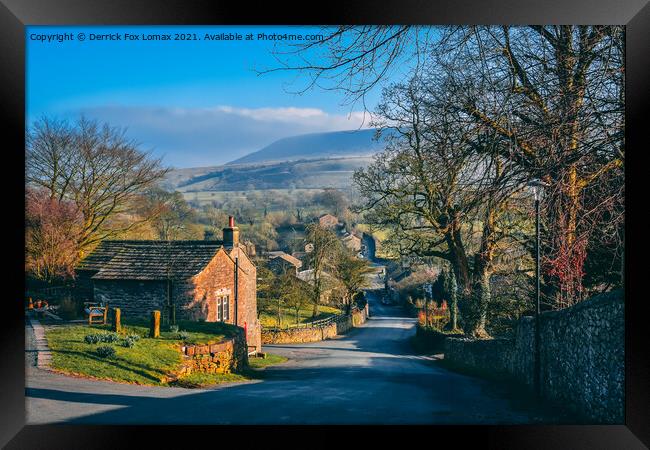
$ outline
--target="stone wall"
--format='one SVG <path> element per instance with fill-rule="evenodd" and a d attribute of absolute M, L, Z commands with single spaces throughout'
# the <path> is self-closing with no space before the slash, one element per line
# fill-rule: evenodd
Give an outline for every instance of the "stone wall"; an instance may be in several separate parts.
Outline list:
<path fill-rule="evenodd" d="M 353 328 L 359 326 L 364 323 L 369 315 L 368 304 L 363 309 L 354 309 L 351 315 L 342 315 L 336 320 L 324 326 L 292 328 L 288 329 L 262 329 L 262 344 L 278 344 L 299 343 L 314 342 L 332 338 L 337 335 L 344 334 Z"/>
<path fill-rule="evenodd" d="M 95 301 L 102 301 L 108 303 L 109 308 L 120 308 L 124 318 L 149 317 L 152 311 L 157 310 L 162 311 L 166 302 L 166 284 L 162 281 L 109 280 L 94 280 L 94 297 Z"/>
<path fill-rule="evenodd" d="M 599 295 L 564 310 L 543 313 L 540 318 L 540 353 L 542 394 L 544 398 L 568 407 L 578 414 L 595 423 L 624 423 L 624 299 L 621 291 Z M 495 375 L 506 376 L 532 388 L 534 377 L 534 317 L 524 317 L 519 322 L 513 339 L 496 339 L 480 341 L 449 337 L 445 342 L 445 360 L 451 365 Z"/>
<path fill-rule="evenodd" d="M 238 372 L 246 368 L 248 364 L 247 346 L 242 329 L 236 336 L 215 344 L 205 345 L 189 345 L 180 348 L 183 355 L 183 364 L 181 369 L 178 374 L 179 377 L 186 376 L 194 372 L 217 373 L 225 373 Z"/>

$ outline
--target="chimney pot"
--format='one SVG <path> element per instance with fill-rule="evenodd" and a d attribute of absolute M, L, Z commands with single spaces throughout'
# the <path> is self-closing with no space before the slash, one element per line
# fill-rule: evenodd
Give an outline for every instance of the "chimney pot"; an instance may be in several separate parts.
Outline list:
<path fill-rule="evenodd" d="M 229 226 L 223 229 L 223 243 L 224 247 L 229 248 L 237 247 L 239 243 L 239 229 L 235 226 L 234 221 L 234 217 L 229 215 L 228 225 Z"/>

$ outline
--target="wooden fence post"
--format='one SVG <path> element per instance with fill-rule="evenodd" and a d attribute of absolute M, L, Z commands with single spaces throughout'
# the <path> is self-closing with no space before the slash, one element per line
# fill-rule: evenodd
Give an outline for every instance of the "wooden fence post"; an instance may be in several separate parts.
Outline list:
<path fill-rule="evenodd" d="M 121 312 L 120 308 L 113 308 L 113 322 L 112 327 L 113 331 L 118 333 L 121 332 Z"/>
<path fill-rule="evenodd" d="M 154 338 L 158 338 L 160 335 L 160 315 L 161 315 L 160 311 L 156 310 L 152 312 L 151 320 L 150 337 Z"/>

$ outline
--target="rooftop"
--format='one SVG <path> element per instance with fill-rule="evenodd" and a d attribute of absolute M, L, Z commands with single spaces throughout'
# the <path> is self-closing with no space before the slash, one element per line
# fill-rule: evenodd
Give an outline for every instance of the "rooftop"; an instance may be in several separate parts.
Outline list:
<path fill-rule="evenodd" d="M 299 268 L 302 267 L 302 261 L 297 258 L 294 257 L 285 253 L 283 253 L 283 254 L 272 257 L 271 259 L 275 259 L 280 258 Z"/>
<path fill-rule="evenodd" d="M 164 280 L 168 278 L 177 279 L 187 279 L 201 272 L 222 246 L 222 241 L 184 241 L 110 240 L 103 242 L 89 255 L 81 261 L 77 268 L 79 270 L 95 271 L 94 279 Z"/>

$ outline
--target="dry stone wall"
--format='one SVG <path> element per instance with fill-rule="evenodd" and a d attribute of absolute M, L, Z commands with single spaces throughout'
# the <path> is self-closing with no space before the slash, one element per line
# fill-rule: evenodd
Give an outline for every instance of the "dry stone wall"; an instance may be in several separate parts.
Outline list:
<path fill-rule="evenodd" d="M 276 344 L 299 343 L 314 342 L 332 338 L 337 335 L 344 334 L 353 328 L 362 325 L 366 321 L 369 314 L 368 305 L 363 308 L 353 310 L 352 315 L 344 315 L 335 321 L 323 326 L 294 328 L 286 329 L 270 329 L 262 330 L 262 344 Z"/>
<path fill-rule="evenodd" d="M 243 332 L 243 329 L 236 336 L 215 344 L 205 345 L 188 345 L 181 348 L 183 355 L 183 365 L 177 376 L 182 377 L 188 375 L 194 372 L 215 373 L 228 373 L 240 371 L 247 367 L 248 363 L 247 347 Z"/>
<path fill-rule="evenodd" d="M 542 393 L 543 397 L 568 407 L 594 423 L 624 423 L 624 297 L 621 290 L 596 296 L 567 309 L 543 313 L 540 318 L 540 354 Z M 532 387 L 534 376 L 534 317 L 524 317 L 519 321 L 514 338 L 478 341 L 459 338 L 448 338 L 445 342 L 445 360 L 452 365 L 498 375 L 504 375 Z"/>

